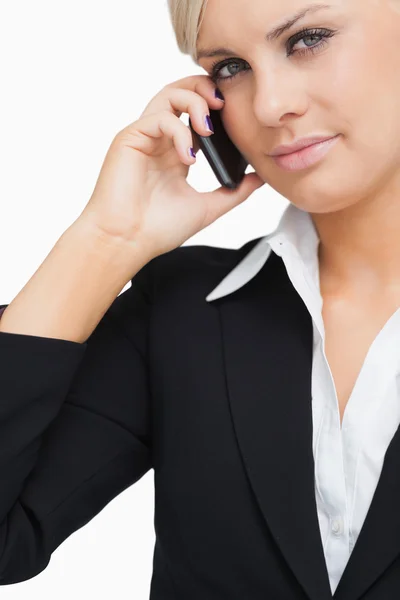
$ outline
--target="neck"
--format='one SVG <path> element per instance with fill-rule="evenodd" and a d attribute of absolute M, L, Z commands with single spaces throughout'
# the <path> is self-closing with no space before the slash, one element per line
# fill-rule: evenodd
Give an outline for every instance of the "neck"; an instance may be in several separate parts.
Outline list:
<path fill-rule="evenodd" d="M 400 194 L 396 193 L 373 201 L 359 202 L 345 209 L 330 213 L 310 213 L 320 238 L 319 253 L 320 274 L 324 277 L 325 289 L 330 292 L 345 290 L 352 294 L 361 295 L 368 293 L 387 291 L 396 291 L 400 294 Z"/>

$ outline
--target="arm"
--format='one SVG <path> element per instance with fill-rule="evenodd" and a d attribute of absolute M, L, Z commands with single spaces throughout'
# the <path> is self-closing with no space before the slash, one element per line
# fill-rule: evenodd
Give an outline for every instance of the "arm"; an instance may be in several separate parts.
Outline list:
<path fill-rule="evenodd" d="M 150 312 L 150 275 L 152 266 L 148 264 L 133 276 L 131 287 L 114 299 L 86 341 L 78 342 L 60 338 L 56 320 L 46 321 L 56 337 L 46 337 L 37 328 L 37 335 L 0 331 L 0 500 L 0 585 L 20 582 L 33 577 L 45 569 L 53 552 L 66 538 L 93 518 L 116 496 L 140 479 L 152 466 L 149 418 L 149 395 L 146 365 L 147 326 Z M 42 311 L 46 319 L 46 294 L 42 306 L 31 305 L 31 319 Z M 38 328 L 39 319 L 30 326 Z M 78 292 L 75 301 L 81 307 Z"/>
<path fill-rule="evenodd" d="M 61 236 L 47 257 L 24 287 L 7 307 L 0 321 L 0 332 L 16 333 L 61 339 L 82 343 L 87 339 L 113 301 L 132 278 L 150 259 L 140 243 L 133 251 L 132 246 L 116 238 L 100 234 L 88 221 L 77 219 Z"/>

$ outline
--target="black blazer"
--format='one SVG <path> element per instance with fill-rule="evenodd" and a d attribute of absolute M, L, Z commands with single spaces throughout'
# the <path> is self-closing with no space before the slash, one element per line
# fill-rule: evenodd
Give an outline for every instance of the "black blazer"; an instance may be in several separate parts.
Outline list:
<path fill-rule="evenodd" d="M 186 245 L 152 259 L 133 279 L 131 287 L 118 296 L 84 345 L 64 340 L 0 332 L 0 585 L 31 579 L 47 567 L 53 551 L 70 535 L 90 521 L 111 500 L 153 468 L 155 491 L 155 545 L 150 600 L 326 600 L 332 598 L 319 530 L 315 499 L 311 401 L 312 323 L 309 312 L 289 280 L 282 260 L 273 252 L 259 273 L 238 291 L 209 303 L 204 298 L 261 238 L 234 249 Z M 400 600 L 400 435 L 398 430 L 389 446 L 372 505 L 334 597 L 339 600 Z"/>

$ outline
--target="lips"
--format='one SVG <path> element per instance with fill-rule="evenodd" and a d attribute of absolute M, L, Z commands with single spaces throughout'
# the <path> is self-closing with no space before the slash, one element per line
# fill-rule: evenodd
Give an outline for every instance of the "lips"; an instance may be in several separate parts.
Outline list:
<path fill-rule="evenodd" d="M 287 171 L 297 171 L 305 169 L 320 162 L 331 150 L 336 145 L 340 139 L 340 133 L 338 135 L 321 142 L 304 147 L 300 150 L 286 154 L 274 156 L 273 159 L 277 166 Z"/>
<path fill-rule="evenodd" d="M 270 154 L 270 156 L 278 156 L 290 154 L 298 151 L 315 144 L 331 139 L 337 136 L 327 135 L 315 135 L 300 139 L 296 142 L 292 144 L 285 144 L 277 146 Z"/>

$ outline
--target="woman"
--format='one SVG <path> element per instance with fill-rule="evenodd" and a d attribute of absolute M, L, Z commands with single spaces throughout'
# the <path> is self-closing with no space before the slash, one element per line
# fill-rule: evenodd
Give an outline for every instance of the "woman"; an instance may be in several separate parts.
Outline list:
<path fill-rule="evenodd" d="M 150 599 L 309 600 L 388 600 L 400 597 L 400 424 L 397 343 L 400 332 L 400 236 L 398 103 L 400 99 L 399 0 L 331 0 L 308 11 L 302 0 L 207 0 L 168 0 L 178 46 L 208 72 L 169 84 L 153 98 L 139 118 L 117 134 L 110 146 L 92 196 L 79 218 L 66 230 L 34 276 L 6 308 L 0 323 L 1 405 L 0 584 L 16 583 L 33 577 L 46 568 L 56 547 L 101 511 L 107 503 L 153 468 L 155 485 L 155 547 Z M 234 192 L 221 188 L 209 193 L 197 193 L 186 182 L 193 136 L 179 117 L 186 111 L 199 135 L 209 135 L 209 108 L 220 110 L 226 131 L 254 169 Z M 275 232 L 234 249 L 180 244 L 243 201 L 266 182 L 291 202 Z M 318 135 L 329 139 L 285 158 L 271 157 L 278 147 Z M 214 96 L 217 84 L 225 100 Z M 117 296 L 130 279 L 133 286 Z"/>

